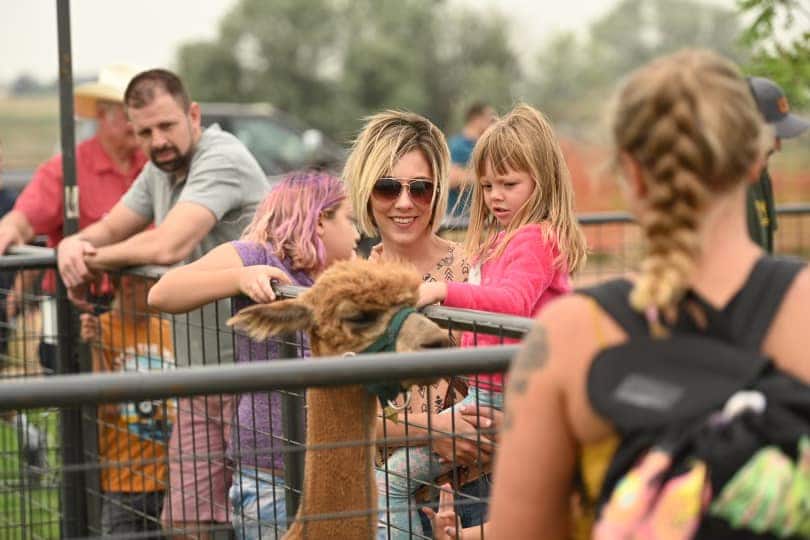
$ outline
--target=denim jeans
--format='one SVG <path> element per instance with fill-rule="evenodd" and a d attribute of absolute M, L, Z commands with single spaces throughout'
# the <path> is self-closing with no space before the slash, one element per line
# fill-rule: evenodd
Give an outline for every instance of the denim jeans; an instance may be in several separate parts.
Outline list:
<path fill-rule="evenodd" d="M 273 540 L 280 539 L 286 531 L 286 500 L 284 479 L 269 472 L 254 468 L 245 467 L 234 471 L 232 484 L 229 490 L 229 498 L 231 505 L 231 521 L 237 540 Z"/>
<path fill-rule="evenodd" d="M 420 532 L 423 514 L 414 507 L 413 492 L 449 469 L 449 465 L 442 465 L 437 455 L 432 455 L 428 446 L 397 449 L 388 459 L 385 468 L 378 468 L 375 472 L 378 491 L 378 506 L 380 517 L 377 540 L 403 540 L 411 538 L 412 532 Z M 452 408 L 456 409 L 465 405 L 478 405 L 482 407 L 491 407 L 499 410 L 503 409 L 503 393 L 479 389 L 473 386 L 465 399 Z M 485 518 L 487 504 L 483 502 L 472 504 L 470 499 L 459 496 L 457 502 L 461 503 L 457 511 L 465 526 L 477 525 Z M 489 479 L 482 477 L 479 482 L 472 482 L 461 492 L 477 497 L 481 494 L 489 496 Z M 448 409 L 439 414 L 445 414 L 452 409 Z"/>

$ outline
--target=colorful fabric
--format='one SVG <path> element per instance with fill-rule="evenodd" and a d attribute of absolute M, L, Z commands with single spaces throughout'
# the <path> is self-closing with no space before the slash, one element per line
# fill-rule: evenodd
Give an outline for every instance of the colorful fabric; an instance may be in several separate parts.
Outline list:
<path fill-rule="evenodd" d="M 800 441 L 798 458 L 796 463 L 776 446 L 769 446 L 762 449 L 749 460 L 725 486 L 710 508 L 710 513 L 727 521 L 735 528 L 746 528 L 758 533 L 772 533 L 782 537 L 794 535 L 801 537 L 810 537 L 810 437 L 804 436 Z"/>
<path fill-rule="evenodd" d="M 98 447 L 101 466 L 101 487 L 104 492 L 136 492 L 165 490 L 167 449 L 165 444 L 175 419 L 176 407 L 174 400 L 149 400 L 140 402 L 103 405 L 99 407 Z M 121 317 L 117 310 L 100 315 L 99 320 L 101 333 L 99 354 L 94 354 L 94 371 L 145 371 L 174 369 L 174 361 L 169 323 L 153 315 L 147 318 Z"/>
<path fill-rule="evenodd" d="M 669 477 L 673 457 L 663 450 L 653 449 L 642 458 L 638 465 L 628 472 L 617 485 L 594 528 L 593 535 L 594 540 L 687 540 L 691 538 L 699 526 L 701 516 L 711 497 L 711 492 L 706 464 L 699 461 L 692 461 L 685 472 Z"/>

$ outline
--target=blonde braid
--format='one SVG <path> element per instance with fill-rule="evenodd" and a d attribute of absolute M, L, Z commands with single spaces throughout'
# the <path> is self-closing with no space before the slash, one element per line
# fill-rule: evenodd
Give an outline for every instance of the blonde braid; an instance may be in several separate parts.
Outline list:
<path fill-rule="evenodd" d="M 671 317 L 689 285 L 701 248 L 699 232 L 704 211 L 714 192 L 723 191 L 740 182 L 760 151 L 760 121 L 746 86 L 733 66 L 715 54 L 702 51 L 684 51 L 652 63 L 633 75 L 622 92 L 614 124 L 614 135 L 619 149 L 634 158 L 640 165 L 647 192 L 639 219 L 647 244 L 647 251 L 630 298 L 633 307 L 648 314 L 654 333 L 664 332 L 656 316 L 659 311 Z"/>

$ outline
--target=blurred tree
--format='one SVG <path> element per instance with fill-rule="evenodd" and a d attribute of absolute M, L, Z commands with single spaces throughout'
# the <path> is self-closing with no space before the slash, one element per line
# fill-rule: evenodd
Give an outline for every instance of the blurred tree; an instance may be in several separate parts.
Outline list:
<path fill-rule="evenodd" d="M 793 106 L 801 107 L 810 105 L 810 10 L 806 0 L 737 0 L 740 11 L 752 21 L 743 34 L 743 42 L 753 49 L 753 54 L 746 68 L 750 74 L 769 77 L 781 85 Z"/>
<path fill-rule="evenodd" d="M 179 72 L 183 74 L 185 80 L 189 86 L 191 94 L 196 100 L 207 101 L 230 101 L 239 99 L 240 67 L 236 58 L 232 51 L 218 43 L 200 41 L 183 44 L 178 52 L 179 66 Z"/>
<path fill-rule="evenodd" d="M 401 0 L 393 3 L 374 0 L 242 0 L 222 19 L 217 41 L 185 44 L 178 52 L 178 68 L 197 100 L 268 101 L 344 142 L 359 129 L 363 117 L 388 107 L 409 109 L 426 115 L 445 128 L 463 106 L 476 99 L 487 99 L 499 108 L 510 104 L 514 98 L 514 87 L 520 75 L 516 58 L 508 45 L 506 20 L 496 14 L 482 14 L 450 8 L 441 0 Z"/>
<path fill-rule="evenodd" d="M 604 107 L 606 97 L 611 95 L 619 78 L 655 57 L 688 46 L 711 48 L 738 61 L 745 57 L 744 49 L 737 43 L 740 27 L 733 11 L 715 5 L 705 4 L 697 0 L 624 0 L 590 26 L 586 37 L 580 40 L 572 33 L 561 33 L 550 40 L 537 56 L 535 76 L 527 83 L 524 91 L 527 99 L 537 104 L 562 126 L 577 130 L 588 127 L 596 121 Z"/>
<path fill-rule="evenodd" d="M 10 94 L 16 96 L 24 96 L 28 95 L 41 94 L 45 88 L 35 77 L 27 73 L 23 73 L 14 79 L 9 86 Z"/>

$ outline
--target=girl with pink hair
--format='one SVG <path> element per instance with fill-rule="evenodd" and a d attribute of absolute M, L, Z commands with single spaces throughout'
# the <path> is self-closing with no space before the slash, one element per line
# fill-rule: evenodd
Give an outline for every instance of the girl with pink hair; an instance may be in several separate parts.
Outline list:
<path fill-rule="evenodd" d="M 271 281 L 309 287 L 320 273 L 334 262 L 354 257 L 359 234 L 356 228 L 352 208 L 340 179 L 324 172 L 296 172 L 288 175 L 274 187 L 258 208 L 252 222 L 245 230 L 240 240 L 220 245 L 200 259 L 188 265 L 170 270 L 150 291 L 149 304 L 166 312 L 183 313 L 218 299 L 234 296 L 233 312 L 253 303 L 267 303 L 275 299 Z M 230 494 L 233 526 L 238 539 L 273 538 L 286 529 L 285 495 L 283 453 L 279 450 L 283 443 L 281 420 L 281 397 L 277 391 L 241 395 L 229 453 L 236 464 Z M 244 336 L 236 335 L 236 362 L 247 362 L 279 357 L 278 342 L 254 343 Z"/>

